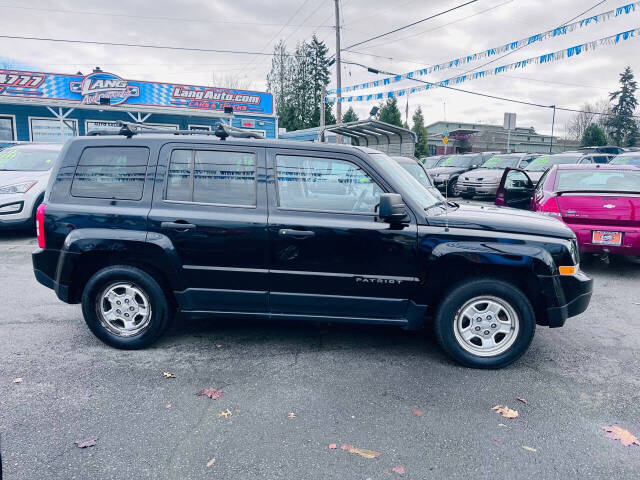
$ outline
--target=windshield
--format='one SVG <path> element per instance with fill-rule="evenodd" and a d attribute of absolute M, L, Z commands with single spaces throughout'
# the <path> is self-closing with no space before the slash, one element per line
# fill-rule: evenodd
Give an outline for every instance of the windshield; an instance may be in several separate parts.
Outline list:
<path fill-rule="evenodd" d="M 617 192 L 640 192 L 640 171 L 614 170 L 602 170 L 594 169 L 592 170 L 558 170 L 556 177 L 556 185 L 555 190 L 560 192 L 575 191 L 594 191 Z"/>
<path fill-rule="evenodd" d="M 478 157 L 474 156 L 462 156 L 458 155 L 456 156 L 452 156 L 446 157 L 439 163 L 438 167 L 462 167 L 466 168 L 472 165 L 475 160 L 479 164 Z"/>
<path fill-rule="evenodd" d="M 545 171 L 549 168 L 554 165 L 565 164 L 578 164 L 581 157 L 581 155 L 555 155 L 551 156 L 547 155 L 548 156 L 542 156 L 535 159 L 524 169 L 530 171 Z"/>
<path fill-rule="evenodd" d="M 612 165 L 625 165 L 640 166 L 640 155 L 626 155 L 622 154 L 613 158 L 613 160 L 609 163 Z"/>
<path fill-rule="evenodd" d="M 384 175 L 397 184 L 402 187 L 404 193 L 423 208 L 427 209 L 443 202 L 438 198 L 428 190 L 406 170 L 390 157 L 383 153 L 370 154 L 378 163 Z"/>
<path fill-rule="evenodd" d="M 436 166 L 439 162 L 440 161 L 440 157 L 428 157 L 421 160 L 425 168 L 432 168 Z"/>
<path fill-rule="evenodd" d="M 431 187 L 432 185 L 426 173 L 422 167 L 416 163 L 412 164 L 410 163 L 400 163 L 400 166 L 404 168 L 408 172 L 425 187 Z"/>
<path fill-rule="evenodd" d="M 48 149 L 44 148 L 40 149 L 26 148 L 16 146 L 0 151 L 0 170 L 7 171 L 46 171 L 50 169 L 58 155 L 59 149 L 52 148 Z"/>
<path fill-rule="evenodd" d="M 501 169 L 512 168 L 517 167 L 519 161 L 522 157 L 515 155 L 504 155 L 500 156 L 495 156 L 490 158 L 483 164 L 481 168 L 496 169 Z"/>

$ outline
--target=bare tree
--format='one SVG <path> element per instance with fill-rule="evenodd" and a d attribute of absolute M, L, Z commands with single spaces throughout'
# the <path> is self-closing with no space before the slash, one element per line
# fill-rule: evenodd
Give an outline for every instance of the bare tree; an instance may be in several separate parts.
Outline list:
<path fill-rule="evenodd" d="M 216 87 L 233 89 L 240 90 L 244 90 L 251 89 L 253 83 L 248 78 L 237 75 L 229 74 L 216 74 L 214 71 L 212 74 L 212 85 Z"/>
<path fill-rule="evenodd" d="M 593 113 L 597 111 L 595 106 L 586 102 L 581 108 L 582 112 L 576 113 L 569 121 L 567 129 L 567 135 L 572 139 L 577 140 L 581 140 L 587 127 L 595 121 L 598 116 Z"/>

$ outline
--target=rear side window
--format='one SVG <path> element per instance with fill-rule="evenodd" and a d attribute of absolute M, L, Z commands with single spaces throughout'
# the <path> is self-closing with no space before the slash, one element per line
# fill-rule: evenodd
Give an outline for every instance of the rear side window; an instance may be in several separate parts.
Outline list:
<path fill-rule="evenodd" d="M 173 150 L 170 159 L 165 200 L 236 206 L 256 206 L 256 156 L 251 153 L 241 152 L 206 150 Z"/>
<path fill-rule="evenodd" d="M 75 172 L 71 187 L 71 194 L 75 197 L 130 200 L 141 200 L 142 198 L 149 153 L 149 149 L 145 147 L 90 147 L 83 150 Z"/>

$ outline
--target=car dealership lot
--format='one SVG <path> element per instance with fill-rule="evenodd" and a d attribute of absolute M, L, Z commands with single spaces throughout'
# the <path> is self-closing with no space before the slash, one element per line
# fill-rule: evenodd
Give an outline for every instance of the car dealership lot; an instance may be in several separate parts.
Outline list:
<path fill-rule="evenodd" d="M 36 240 L 25 234 L 4 232 L 0 234 L 0 303 L 3 307 L 0 323 L 0 435 L 5 478 L 86 478 L 373 478 L 636 478 L 640 467 L 640 449 L 606 438 L 602 427 L 617 424 L 640 437 L 640 291 L 640 265 L 627 262 L 586 261 L 583 268 L 595 278 L 595 293 L 588 311 L 555 331 L 539 327 L 529 352 L 515 364 L 498 372 L 462 368 L 447 359 L 432 339 L 391 327 L 202 320 L 179 324 L 154 347 L 141 351 L 119 351 L 105 346 L 86 329 L 79 306 L 62 304 L 51 291 L 38 284 L 32 274 L 30 254 Z M 341 450 L 343 443 L 380 452 L 379 458 L 367 459 Z M 499 403 L 520 411 L 518 419 L 508 420 L 490 410 Z M 194 394 L 209 386 L 225 390 L 218 401 Z M 91 436 L 98 437 L 96 446 L 79 450 L 73 442 Z M 163 372 L 175 373 L 176 378 L 164 379 Z M 217 416 L 228 409 L 232 417 Z"/>

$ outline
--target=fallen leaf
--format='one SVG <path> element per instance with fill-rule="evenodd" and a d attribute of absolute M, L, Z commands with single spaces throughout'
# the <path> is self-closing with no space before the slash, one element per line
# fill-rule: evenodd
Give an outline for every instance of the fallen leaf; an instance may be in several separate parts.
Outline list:
<path fill-rule="evenodd" d="M 98 439 L 98 437 L 92 436 L 83 439 L 77 440 L 74 442 L 77 446 L 79 448 L 85 448 L 93 446 L 95 446 Z"/>
<path fill-rule="evenodd" d="M 24 382 L 22 381 L 24 380 L 20 377 L 16 378 L 12 381 L 12 383 L 17 384 Z"/>
<path fill-rule="evenodd" d="M 296 417 L 296 416 L 294 412 L 290 412 L 288 415 L 288 418 L 291 419 L 295 419 Z"/>
<path fill-rule="evenodd" d="M 615 440 L 619 440 L 624 446 L 628 446 L 635 445 L 640 446 L 640 442 L 637 437 L 630 433 L 630 432 L 615 425 L 602 428 L 607 432 L 606 435 L 607 437 Z"/>
<path fill-rule="evenodd" d="M 536 450 L 535 448 L 524 445 L 521 447 L 525 450 L 532 452 L 537 452 L 537 448 Z"/>
<path fill-rule="evenodd" d="M 164 379 L 165 378 L 176 378 L 175 374 L 168 372 L 163 372 Z"/>
<path fill-rule="evenodd" d="M 337 448 L 337 444 L 333 443 L 331 444 L 329 444 L 328 447 L 330 449 L 335 449 Z"/>
<path fill-rule="evenodd" d="M 216 347 L 216 348 L 220 348 L 223 346 L 221 344 L 217 344 Z"/>
<path fill-rule="evenodd" d="M 506 406 L 497 405 L 493 407 L 492 406 L 492 410 L 499 414 L 500 414 L 505 418 L 514 418 L 518 417 L 518 414 L 517 410 L 510 409 L 510 408 Z"/>
<path fill-rule="evenodd" d="M 233 411 L 238 414 L 241 413 L 240 409 L 237 408 Z"/>
<path fill-rule="evenodd" d="M 220 398 L 224 393 L 222 389 L 218 390 L 212 387 L 211 387 L 204 389 L 196 394 L 196 395 L 201 396 L 206 396 L 212 399 L 216 400 Z"/>
<path fill-rule="evenodd" d="M 392 471 L 400 475 L 403 475 L 405 472 L 405 470 L 403 466 L 397 466 L 392 468 Z"/>
<path fill-rule="evenodd" d="M 216 458 L 212 458 L 212 459 L 208 461 L 206 465 L 207 467 L 211 467 L 215 464 L 216 460 Z"/>
<path fill-rule="evenodd" d="M 422 416 L 423 414 L 423 412 L 419 410 L 415 409 L 413 411 L 412 409 L 412 414 L 416 416 Z"/>
<path fill-rule="evenodd" d="M 523 398 L 519 397 L 516 397 L 516 399 L 524 404 L 527 404 L 527 400 Z"/>
<path fill-rule="evenodd" d="M 172 405 L 171 403 L 167 403 L 166 406 L 167 409 L 169 409 L 173 406 Z"/>
<path fill-rule="evenodd" d="M 224 417 L 225 419 L 234 414 L 228 409 L 225 410 L 227 411 L 223 411 L 217 414 L 218 419 L 219 418 Z"/>
<path fill-rule="evenodd" d="M 346 451 L 349 453 L 356 454 L 368 459 L 373 459 L 379 457 L 381 454 L 375 451 L 366 449 L 362 449 L 349 444 L 342 444 L 341 449 Z"/>

